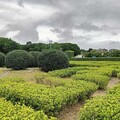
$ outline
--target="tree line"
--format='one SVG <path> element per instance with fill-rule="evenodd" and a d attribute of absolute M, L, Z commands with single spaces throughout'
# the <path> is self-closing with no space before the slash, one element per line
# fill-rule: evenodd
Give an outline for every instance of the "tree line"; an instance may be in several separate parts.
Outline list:
<path fill-rule="evenodd" d="M 50 49 L 54 49 L 59 50 L 66 51 L 70 50 L 75 52 L 74 53 L 75 56 L 81 53 L 81 51 L 78 45 L 77 44 L 67 43 L 51 43 L 47 44 L 43 43 L 33 43 L 30 41 L 23 45 L 18 43 L 13 40 L 8 38 L 0 37 L 0 52 L 4 53 L 5 54 L 6 54 L 11 51 L 14 50 L 25 50 L 29 52 L 32 51 L 37 51 L 42 52 L 44 50 Z"/>
<path fill-rule="evenodd" d="M 111 50 L 103 49 L 94 49 L 90 48 L 89 50 L 81 50 L 83 56 L 86 57 L 94 57 L 92 58 L 97 57 L 120 57 L 120 50 L 116 49 L 109 49 Z"/>

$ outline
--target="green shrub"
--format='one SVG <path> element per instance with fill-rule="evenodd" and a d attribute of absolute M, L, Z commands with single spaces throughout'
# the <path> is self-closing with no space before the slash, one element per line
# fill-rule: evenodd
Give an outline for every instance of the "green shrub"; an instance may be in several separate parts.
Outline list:
<path fill-rule="evenodd" d="M 0 52 L 0 67 L 3 67 L 5 64 L 5 55 L 4 54 Z"/>
<path fill-rule="evenodd" d="M 47 50 L 49 51 L 44 51 L 40 53 L 38 60 L 39 67 L 44 71 L 48 72 L 49 71 L 60 69 L 61 69 L 69 67 L 69 62 L 68 58 L 62 51 L 52 50 Z"/>
<path fill-rule="evenodd" d="M 43 73 L 37 73 L 37 75 L 36 73 L 34 77 L 36 81 L 36 83 L 42 83 L 42 80 L 43 82 L 45 78 L 50 76 L 47 75 L 49 74 Z"/>
<path fill-rule="evenodd" d="M 37 51 L 31 51 L 30 53 L 33 57 L 33 67 L 38 67 L 38 58 L 41 52 Z"/>
<path fill-rule="evenodd" d="M 0 95 L 6 99 L 9 100 L 14 103 L 19 102 L 20 104 L 24 104 L 28 106 L 30 106 L 36 110 L 42 110 L 48 115 L 54 115 L 58 113 L 61 109 L 62 108 L 67 105 L 70 105 L 77 102 L 77 101 L 86 99 L 88 97 L 97 89 L 97 85 L 96 85 L 93 83 L 88 82 L 84 81 L 73 81 L 69 82 L 63 86 L 53 87 L 45 86 L 47 85 L 28 83 L 20 83 L 12 82 L 8 84 L 6 83 L 0 84 Z"/>
<path fill-rule="evenodd" d="M 90 100 L 88 100 L 84 107 L 84 109 L 83 107 L 80 111 L 80 115 L 79 120 L 119 120 L 120 118 L 120 85 L 119 85 L 115 87 L 109 91 L 108 92 L 106 96 L 98 97 L 96 97 Z"/>
<path fill-rule="evenodd" d="M 21 83 L 25 82 L 26 81 L 22 78 L 16 77 L 5 77 L 0 79 L 0 84 L 3 83 L 8 83 L 8 84 L 12 82 Z"/>
<path fill-rule="evenodd" d="M 108 83 L 110 78 L 106 76 L 97 74 L 92 73 L 94 74 L 90 73 L 85 73 L 83 74 L 76 74 L 72 76 L 73 79 L 78 80 L 83 80 L 96 83 L 99 87 L 101 89 L 105 89 Z"/>
<path fill-rule="evenodd" d="M 29 52 L 28 54 L 29 56 L 28 67 L 33 67 L 34 58 Z"/>
<path fill-rule="evenodd" d="M 7 68 L 11 68 L 17 70 L 23 69 L 27 68 L 30 64 L 30 55 L 28 54 L 29 53 L 23 50 L 15 50 L 10 52 L 9 52 L 6 57 L 6 66 Z"/>
<path fill-rule="evenodd" d="M 37 77 L 39 76 L 37 76 L 36 82 L 40 84 L 44 84 L 50 86 L 56 86 L 54 87 L 60 86 L 64 86 L 66 82 L 70 82 L 71 81 L 67 79 L 65 80 L 61 78 L 50 77 L 46 77 L 42 79 L 41 80 L 41 76 Z"/>
<path fill-rule="evenodd" d="M 50 76 L 55 77 L 66 78 L 70 77 L 75 74 L 77 74 L 75 73 L 79 70 L 85 70 L 88 68 L 82 67 L 70 67 L 72 68 L 68 68 L 59 70 L 50 71 L 49 74 Z"/>
<path fill-rule="evenodd" d="M 32 108 L 28 107 L 27 107 L 24 105 L 21 106 L 17 104 L 15 105 L 14 105 L 9 101 L 7 101 L 2 98 L 0 98 L 0 119 L 3 120 L 57 120 L 55 119 L 48 119 L 47 115 L 44 114 L 43 111 L 39 111 L 35 112 Z"/>
<path fill-rule="evenodd" d="M 65 52 L 70 60 L 72 58 L 74 57 L 74 51 L 68 50 L 69 51 L 65 51 Z"/>
<path fill-rule="evenodd" d="M 85 58 L 74 58 L 71 60 L 78 61 L 120 61 L 120 57 L 98 57 L 96 58 L 89 57 Z"/>
<path fill-rule="evenodd" d="M 117 75 L 117 79 L 118 77 L 120 80 L 120 73 L 118 73 Z"/>
<path fill-rule="evenodd" d="M 40 54 L 40 52 L 38 51 L 31 51 L 30 53 L 33 57 L 33 67 L 38 67 L 38 58 Z"/>
<path fill-rule="evenodd" d="M 117 75 L 120 71 L 120 69 L 114 69 L 112 72 L 112 77 L 117 77 Z"/>

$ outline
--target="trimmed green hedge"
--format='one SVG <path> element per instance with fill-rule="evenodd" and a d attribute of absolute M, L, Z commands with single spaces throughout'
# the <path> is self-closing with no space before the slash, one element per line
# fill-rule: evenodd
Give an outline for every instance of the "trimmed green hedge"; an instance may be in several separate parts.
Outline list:
<path fill-rule="evenodd" d="M 58 70 L 50 71 L 49 74 L 50 76 L 55 77 L 66 78 L 70 77 L 75 74 L 77 74 L 75 73 L 79 70 L 85 70 L 89 68 L 79 67 L 71 67 L 73 68 L 69 68 Z"/>
<path fill-rule="evenodd" d="M 110 79 L 110 78 L 104 75 L 95 74 L 93 73 L 94 74 L 90 73 L 85 73 L 83 74 L 76 74 L 72 76 L 73 79 L 78 80 L 83 80 L 96 83 L 99 87 L 101 89 L 105 89 Z"/>
<path fill-rule="evenodd" d="M 3 67 L 5 64 L 5 56 L 1 51 L 0 53 L 0 67 Z"/>
<path fill-rule="evenodd" d="M 106 96 L 98 97 L 96 97 L 90 100 L 88 100 L 84 107 L 84 109 L 83 107 L 80 111 L 80 115 L 79 120 L 120 120 L 120 85 L 119 85 L 115 87 L 109 91 L 108 92 Z"/>
<path fill-rule="evenodd" d="M 20 104 L 24 104 L 33 108 L 37 110 L 42 110 L 48 115 L 54 115 L 58 113 L 61 109 L 63 107 L 69 104 L 72 104 L 80 100 L 83 100 L 90 96 L 94 91 L 98 88 L 96 84 L 88 82 L 82 81 L 73 81 L 69 82 L 63 86 L 54 87 L 50 87 L 45 85 L 28 83 L 7 83 L 0 84 L 0 95 L 6 99 L 11 101 L 14 103 L 19 102 Z"/>
<path fill-rule="evenodd" d="M 7 101 L 2 98 L 0 98 L 0 120 L 57 120 L 54 118 L 48 119 L 48 117 L 41 111 L 39 111 L 35 112 L 32 108 L 28 107 L 27 107 L 24 105 L 21 106 L 16 104 L 17 105 L 13 105 L 10 101 Z"/>
<path fill-rule="evenodd" d="M 108 57 L 110 58 L 104 57 L 100 57 L 94 58 L 89 57 L 85 58 L 72 58 L 73 61 L 120 61 L 120 57 Z"/>

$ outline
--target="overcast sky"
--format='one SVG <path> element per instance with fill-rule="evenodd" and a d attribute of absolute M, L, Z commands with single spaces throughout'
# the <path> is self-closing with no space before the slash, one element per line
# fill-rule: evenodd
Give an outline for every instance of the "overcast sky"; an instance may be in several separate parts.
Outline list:
<path fill-rule="evenodd" d="M 0 0 L 0 36 L 8 37 L 22 44 L 28 42 L 26 41 L 39 42 L 49 42 L 47 41 L 52 40 L 55 42 L 68 42 L 77 43 L 80 47 L 85 49 L 92 48 L 120 48 L 120 0 Z"/>

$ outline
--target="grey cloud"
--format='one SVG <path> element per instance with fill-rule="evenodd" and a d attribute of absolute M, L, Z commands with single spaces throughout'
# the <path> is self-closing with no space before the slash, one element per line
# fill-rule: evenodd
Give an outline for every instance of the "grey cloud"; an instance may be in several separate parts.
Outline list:
<path fill-rule="evenodd" d="M 39 40 L 38 33 L 36 30 L 37 27 L 43 25 L 50 26 L 52 27 L 51 31 L 58 35 L 59 41 L 62 42 L 75 42 L 77 43 L 84 48 L 95 47 L 99 47 L 99 41 L 95 43 L 91 43 L 88 41 L 92 41 L 93 38 L 94 40 L 94 35 L 85 35 L 73 36 L 73 32 L 72 32 L 74 29 L 81 30 L 88 34 L 92 31 L 93 32 L 97 32 L 99 33 L 104 32 L 103 37 L 106 42 L 100 44 L 105 44 L 106 47 L 118 47 L 116 42 L 112 43 L 105 37 L 105 33 L 107 35 L 111 34 L 111 37 L 119 34 L 120 26 L 119 22 L 120 20 L 120 12 L 119 10 L 120 4 L 119 0 L 103 0 L 105 1 L 99 0 L 11 0 L 10 4 L 13 3 L 18 4 L 18 8 L 16 9 L 20 9 L 15 13 L 17 14 L 12 14 L 12 11 L 16 11 L 14 7 L 7 6 L 3 3 L 10 1 L 8 0 L 0 0 L 1 4 L 0 6 L 0 10 L 5 10 L 7 10 L 8 16 L 5 15 L 6 13 L 5 11 L 4 12 L 0 12 L 0 19 L 7 22 L 7 29 L 0 31 L 0 35 L 5 35 L 8 33 L 6 32 L 18 30 L 21 32 L 16 36 L 16 39 L 20 39 L 21 43 L 22 42 L 30 40 L 34 42 L 38 41 Z M 25 20 L 21 20 L 22 16 L 24 19 L 24 14 L 23 16 L 20 14 L 26 4 L 29 5 L 42 5 L 58 9 L 58 11 L 50 17 L 43 20 L 33 18 L 31 13 L 31 19 L 29 18 Z M 15 16 L 19 15 L 21 16 L 21 18 Z M 100 46 L 103 47 L 103 45 Z"/>
<path fill-rule="evenodd" d="M 101 28 L 97 26 L 92 24 L 93 23 L 86 22 L 85 22 L 81 23 L 81 24 L 76 26 L 77 29 L 82 29 L 88 31 L 99 31 L 100 29 Z"/>

